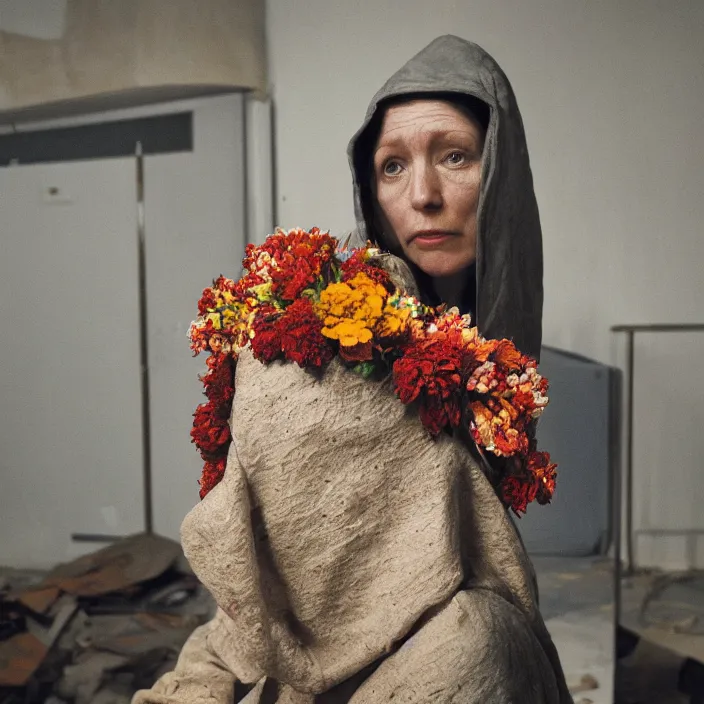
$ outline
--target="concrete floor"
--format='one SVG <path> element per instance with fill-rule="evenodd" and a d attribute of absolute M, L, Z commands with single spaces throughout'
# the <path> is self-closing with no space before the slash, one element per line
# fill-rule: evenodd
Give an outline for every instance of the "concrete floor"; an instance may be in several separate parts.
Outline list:
<path fill-rule="evenodd" d="M 618 702 L 637 702 L 641 704 L 685 704 L 691 700 L 678 691 L 681 669 L 687 658 L 704 664 L 704 572 L 677 574 L 642 571 L 622 580 L 620 624 L 640 639 L 633 653 L 618 662 L 618 669 L 614 667 L 615 645 L 613 563 L 610 559 L 533 557 L 540 588 L 541 610 L 558 649 L 569 685 L 575 687 L 584 675 L 594 676 L 599 686 L 595 689 L 574 694 L 575 701 L 585 700 L 598 704 L 613 703 L 614 677 L 618 678 Z"/>
<path fill-rule="evenodd" d="M 567 681 L 576 702 L 584 701 L 596 704 L 612 704 L 614 675 L 613 570 L 610 561 L 592 558 L 534 557 L 533 561 L 538 578 L 541 611 L 558 650 Z M 585 676 L 598 686 L 587 689 L 587 681 L 582 682 Z"/>

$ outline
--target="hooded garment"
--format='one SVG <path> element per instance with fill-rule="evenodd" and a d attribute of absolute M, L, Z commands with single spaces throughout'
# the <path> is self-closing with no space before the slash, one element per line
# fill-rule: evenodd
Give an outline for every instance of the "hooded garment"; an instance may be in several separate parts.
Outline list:
<path fill-rule="evenodd" d="M 414 57 L 389 79 L 371 101 L 363 125 L 350 142 L 348 154 L 353 176 L 358 241 L 370 239 L 385 247 L 372 225 L 370 154 L 376 134 L 371 134 L 386 100 L 406 97 L 421 97 L 425 94 L 451 94 L 481 101 L 489 108 L 477 217 L 476 283 L 477 291 L 476 323 L 485 338 L 510 338 L 523 353 L 539 358 L 542 332 L 543 286 L 542 237 L 522 119 L 509 81 L 494 59 L 477 45 L 454 36 L 439 37 Z"/>
<path fill-rule="evenodd" d="M 412 704 L 567 704 L 571 702 L 557 654 L 540 614 L 532 568 L 511 520 L 475 458 L 465 445 L 445 433 L 431 439 L 413 407 L 404 406 L 394 395 L 392 378 L 375 381 L 355 375 L 335 358 L 320 375 L 279 360 L 264 366 L 246 348 L 238 358 L 230 428 L 233 437 L 224 478 L 186 517 L 181 530 L 183 548 L 195 572 L 215 598 L 219 610 L 212 622 L 196 630 L 182 651 L 176 670 L 163 676 L 151 690 L 136 694 L 132 704 L 343 704 L 378 704 L 391 701 Z M 502 165 L 515 158 L 524 177 L 530 179 L 520 128 L 509 121 L 518 117 L 507 83 L 491 60 L 477 48 L 453 37 L 435 41 L 390 82 L 398 90 L 468 85 L 493 104 L 487 150 L 486 165 L 487 187 L 482 195 L 482 257 L 480 287 L 486 332 L 511 333 L 526 350 L 541 337 L 507 305 L 512 291 L 521 291 L 507 274 L 488 286 L 486 272 L 500 269 L 488 243 L 494 233 L 504 254 L 512 261 L 531 247 L 516 244 L 514 220 L 526 221 L 526 240 L 539 250 L 539 232 L 532 191 L 524 187 L 520 206 L 497 207 L 504 194 L 518 193 L 516 176 Z M 391 255 L 379 258 L 397 283 L 410 274 L 404 263 Z M 539 317 L 538 295 L 523 294 L 531 315 Z M 507 132 L 511 147 L 498 148 L 498 127 Z M 506 305 L 492 302 L 487 290 L 507 299 Z M 500 184 L 497 174 L 512 180 L 513 188 Z"/>

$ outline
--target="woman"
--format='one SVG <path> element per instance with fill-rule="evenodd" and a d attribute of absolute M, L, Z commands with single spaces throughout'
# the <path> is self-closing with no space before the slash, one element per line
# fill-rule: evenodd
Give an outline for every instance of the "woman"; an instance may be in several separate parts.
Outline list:
<path fill-rule="evenodd" d="M 333 361 L 323 375 L 313 376 L 290 364 L 264 366 L 245 352 L 238 359 L 230 452 L 224 478 L 184 521 L 183 546 L 194 569 L 216 598 L 219 609 L 214 621 L 197 630 L 183 649 L 176 671 L 165 676 L 150 691 L 136 694 L 134 704 L 253 702 L 429 702 L 561 704 L 571 701 L 555 650 L 538 611 L 536 590 L 530 564 L 513 525 L 486 476 L 491 472 L 466 438 L 444 433 L 432 440 L 386 384 L 363 380 Z M 537 356 L 541 340 L 542 260 L 540 227 L 521 121 L 509 83 L 491 58 L 474 44 L 450 36 L 437 39 L 390 79 L 374 100 L 349 152 L 354 176 L 359 239 L 371 239 L 397 256 L 381 258 L 396 280 L 432 304 L 442 301 L 474 313 L 484 337 L 511 337 L 521 351 Z"/>

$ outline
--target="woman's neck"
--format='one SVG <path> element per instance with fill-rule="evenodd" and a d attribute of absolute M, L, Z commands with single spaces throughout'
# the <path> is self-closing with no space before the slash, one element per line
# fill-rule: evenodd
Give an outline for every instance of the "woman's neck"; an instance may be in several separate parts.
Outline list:
<path fill-rule="evenodd" d="M 475 265 L 473 264 L 457 273 L 450 276 L 433 278 L 432 283 L 435 294 L 439 299 L 450 307 L 458 307 L 462 313 L 470 312 L 473 316 L 475 311 L 476 283 Z"/>

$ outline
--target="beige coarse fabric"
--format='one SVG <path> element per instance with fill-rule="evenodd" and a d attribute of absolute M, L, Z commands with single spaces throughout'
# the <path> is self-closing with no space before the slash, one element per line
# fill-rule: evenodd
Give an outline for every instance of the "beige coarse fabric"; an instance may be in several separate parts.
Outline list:
<path fill-rule="evenodd" d="M 493 490 L 466 448 L 447 434 L 432 440 L 412 407 L 405 407 L 394 395 L 391 381 L 364 380 L 334 360 L 324 373 L 311 373 L 291 363 L 260 364 L 247 349 L 239 358 L 231 423 L 233 436 L 225 478 L 186 518 L 182 527 L 183 546 L 192 567 L 217 600 L 219 611 L 214 621 L 198 630 L 184 649 L 175 672 L 165 676 L 150 691 L 138 693 L 133 704 L 222 704 L 235 701 L 235 681 L 257 685 L 240 701 L 289 703 L 336 702 L 425 702 L 555 704 L 570 702 L 556 653 L 539 613 L 530 565 L 511 522 Z"/>

